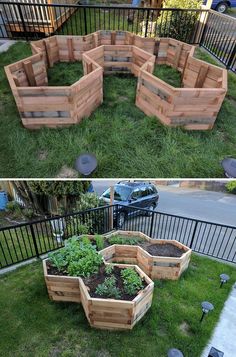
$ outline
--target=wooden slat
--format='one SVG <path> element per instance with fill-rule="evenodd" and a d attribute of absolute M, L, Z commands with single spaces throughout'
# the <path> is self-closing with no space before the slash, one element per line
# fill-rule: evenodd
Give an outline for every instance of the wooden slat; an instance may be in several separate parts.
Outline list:
<path fill-rule="evenodd" d="M 32 62 L 29 60 L 25 60 L 24 62 L 23 60 L 23 65 L 28 81 L 30 86 L 36 86 L 36 83 L 33 69 Z"/>

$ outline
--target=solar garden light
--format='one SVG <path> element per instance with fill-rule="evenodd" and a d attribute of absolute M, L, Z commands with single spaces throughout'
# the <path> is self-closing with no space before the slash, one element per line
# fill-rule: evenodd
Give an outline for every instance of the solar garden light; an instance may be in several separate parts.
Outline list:
<path fill-rule="evenodd" d="M 221 285 L 220 283 L 220 288 L 221 288 L 223 284 L 227 283 L 227 281 L 231 278 L 226 274 L 221 274 L 220 277 Z"/>
<path fill-rule="evenodd" d="M 183 353 L 179 350 L 174 348 L 170 349 L 169 348 L 167 355 L 169 357 L 184 357 Z"/>
<path fill-rule="evenodd" d="M 97 160 L 95 155 L 88 153 L 84 153 L 80 155 L 79 155 L 76 160 L 75 163 L 75 167 L 77 171 L 86 176 L 90 175 L 96 168 L 97 166 Z"/>
<path fill-rule="evenodd" d="M 207 357 L 222 357 L 224 356 L 224 352 L 220 351 L 217 349 L 213 347 L 211 347 L 211 349 Z"/>
<path fill-rule="evenodd" d="M 201 322 L 202 322 L 205 315 L 209 313 L 208 312 L 213 310 L 214 309 L 214 305 L 207 301 L 203 301 L 201 304 L 202 310 L 202 315 L 200 321 Z"/>

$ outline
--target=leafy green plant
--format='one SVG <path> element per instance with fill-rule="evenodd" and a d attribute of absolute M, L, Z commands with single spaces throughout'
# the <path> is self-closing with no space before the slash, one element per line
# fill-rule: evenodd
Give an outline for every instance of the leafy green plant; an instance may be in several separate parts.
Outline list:
<path fill-rule="evenodd" d="M 119 299 L 121 296 L 121 292 L 119 288 L 117 287 L 116 286 L 116 279 L 114 275 L 113 276 L 105 278 L 104 282 L 103 283 L 98 285 L 95 292 L 97 294 L 101 296 L 105 296 L 110 298 Z"/>
<path fill-rule="evenodd" d="M 103 262 L 102 256 L 96 253 L 98 252 L 94 251 L 90 251 L 89 254 L 77 261 L 75 260 L 71 261 L 68 267 L 68 274 L 72 276 L 79 276 L 88 277 L 92 274 L 98 272 L 100 266 Z"/>
<path fill-rule="evenodd" d="M 60 271 L 64 268 L 66 268 L 67 273 L 72 276 L 82 276 L 87 277 L 94 273 L 98 272 L 100 266 L 103 262 L 102 255 L 98 254 L 95 247 L 90 242 L 87 237 L 84 237 L 84 241 L 82 241 L 76 236 L 74 236 L 69 239 L 65 241 L 65 246 L 58 251 L 54 253 L 49 253 L 49 259 L 50 263 L 54 266 Z"/>
<path fill-rule="evenodd" d="M 104 247 L 104 237 L 100 235 L 95 235 L 95 237 L 94 237 L 96 245 L 98 250 L 102 250 Z"/>
<path fill-rule="evenodd" d="M 63 248 L 56 252 L 50 253 L 49 252 L 48 257 L 50 262 L 52 266 L 57 268 L 59 272 L 63 270 L 64 270 L 68 263 L 66 257 L 66 250 L 67 249 Z"/>
<path fill-rule="evenodd" d="M 107 265 L 105 268 L 105 273 L 108 275 L 112 274 L 114 270 L 114 266 L 112 265 Z"/>
<path fill-rule="evenodd" d="M 32 208 L 24 208 L 23 210 L 23 214 L 26 218 L 31 219 L 35 216 L 34 212 Z"/>
<path fill-rule="evenodd" d="M 86 236 L 83 236 L 82 239 L 82 243 L 85 245 L 90 245 L 91 243 L 90 239 Z"/>
<path fill-rule="evenodd" d="M 226 185 L 226 187 L 227 191 L 233 194 L 236 194 L 236 181 L 229 181 Z"/>
<path fill-rule="evenodd" d="M 123 279 L 124 288 L 125 292 L 130 295 L 134 295 L 137 294 L 138 291 L 142 289 L 143 285 L 141 277 L 138 274 L 133 268 L 126 268 L 121 271 L 122 281 Z"/>
<path fill-rule="evenodd" d="M 130 245 L 137 245 L 140 241 L 141 243 L 141 239 L 137 238 L 126 238 L 118 236 L 114 236 L 116 237 L 112 237 L 108 238 L 108 240 L 109 244 L 113 244 Z"/>

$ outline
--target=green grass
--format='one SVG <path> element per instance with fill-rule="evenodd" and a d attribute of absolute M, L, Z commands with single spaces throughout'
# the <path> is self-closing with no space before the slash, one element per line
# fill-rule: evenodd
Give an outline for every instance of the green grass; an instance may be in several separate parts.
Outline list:
<path fill-rule="evenodd" d="M 210 178 L 215 177 L 223 177 L 223 171 L 219 162 L 226 156 L 236 156 L 236 129 L 235 120 L 236 98 L 236 78 L 235 74 L 229 74 L 229 91 L 217 119 L 213 131 L 186 131 L 180 128 L 169 128 L 160 124 L 156 118 L 148 117 L 135 106 L 135 95 L 137 79 L 131 76 L 104 76 L 104 103 L 88 119 L 84 119 L 81 124 L 61 129 L 43 129 L 36 131 L 31 131 L 22 127 L 13 96 L 4 73 L 3 66 L 25 57 L 30 54 L 29 44 L 25 43 L 17 43 L 7 52 L 0 55 L 0 105 L 1 111 L 0 130 L 1 134 L 0 147 L 0 177 L 53 177 L 58 176 L 63 166 L 73 168 L 76 157 L 82 152 L 92 152 L 97 155 L 98 165 L 94 177 L 192 177 Z M 61 78 L 73 79 L 73 71 L 71 65 L 77 68 L 77 64 L 67 65 L 63 64 L 53 67 L 50 83 L 60 84 Z M 215 62 L 204 52 L 198 50 L 196 55 L 210 62 Z M 171 80 L 178 81 L 176 74 L 168 69 L 165 75 Z M 164 66 L 158 75 L 165 76 Z M 75 79 L 81 75 L 78 72 Z M 62 69 L 66 68 L 66 74 Z"/>
<path fill-rule="evenodd" d="M 89 327 L 81 305 L 70 303 L 57 303 L 49 300 L 44 281 L 41 263 L 36 263 L 0 277 L 0 323 L 2 327 L 0 334 L 0 346 L 1 356 L 8 357 L 34 356 L 39 357 L 51 356 L 70 357 L 117 357 L 150 356 L 166 357 L 168 349 L 174 346 L 182 350 L 185 357 L 199 357 L 203 349 L 206 345 L 219 318 L 220 312 L 236 278 L 236 268 L 194 255 L 189 268 L 179 281 L 156 281 L 152 307 L 142 320 L 135 327 L 132 331 L 122 332 L 112 332 L 93 329 Z M 215 308 L 200 325 L 201 310 L 200 302 L 207 299 L 214 304 Z M 219 274 L 223 272 L 229 274 L 231 279 L 221 290 L 219 287 Z M 180 328 L 185 323 L 185 331 Z"/>
<path fill-rule="evenodd" d="M 55 66 L 51 68 L 49 68 L 48 73 L 48 85 L 51 86 L 69 86 L 76 82 L 75 81 L 75 80 L 79 80 L 83 75 L 83 67 L 82 62 L 77 62 L 73 63 L 59 63 Z"/>
<path fill-rule="evenodd" d="M 162 80 L 174 87 L 178 87 L 177 88 L 181 87 L 181 73 L 177 70 L 167 65 L 161 65 L 157 66 L 157 64 L 154 69 L 153 75 L 154 75 L 158 77 Z"/>

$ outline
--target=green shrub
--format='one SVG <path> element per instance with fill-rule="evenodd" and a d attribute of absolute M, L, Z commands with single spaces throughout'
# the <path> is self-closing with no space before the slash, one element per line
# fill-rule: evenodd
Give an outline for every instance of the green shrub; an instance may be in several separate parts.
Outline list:
<path fill-rule="evenodd" d="M 129 245 L 137 245 L 140 241 L 141 243 L 141 239 L 137 238 L 126 238 L 118 236 L 116 236 L 108 238 L 108 241 L 110 245 L 114 244 Z"/>
<path fill-rule="evenodd" d="M 142 280 L 138 273 L 132 268 L 126 268 L 121 271 L 121 275 L 123 280 L 124 288 L 125 292 L 130 295 L 134 295 L 138 293 L 137 292 L 143 288 L 143 285 Z"/>
<path fill-rule="evenodd" d="M 116 287 L 116 279 L 115 277 L 116 276 L 106 277 L 103 283 L 98 285 L 95 292 L 99 295 L 101 296 L 105 296 L 111 298 L 118 299 L 121 297 L 121 293 L 120 289 Z"/>
<path fill-rule="evenodd" d="M 14 213 L 22 212 L 20 211 L 22 210 L 21 207 L 18 202 L 14 201 L 9 201 L 6 206 L 7 211 Z"/>
<path fill-rule="evenodd" d="M 170 11 L 166 11 L 159 17 L 158 21 L 158 25 L 159 33 L 163 37 L 167 36 L 186 42 L 191 42 L 196 27 L 196 23 L 199 19 L 199 13 L 195 12 L 186 12 L 184 13 L 175 11 L 175 12 Z M 164 8 L 176 8 L 195 9 L 199 9 L 202 4 L 202 0 L 164 0 Z"/>
<path fill-rule="evenodd" d="M 34 217 L 34 213 L 33 209 L 29 208 L 24 208 L 23 210 L 23 214 L 26 218 L 31 219 Z"/>
<path fill-rule="evenodd" d="M 236 181 L 229 181 L 226 185 L 226 187 L 227 191 L 233 194 L 236 194 Z"/>
<path fill-rule="evenodd" d="M 104 247 L 104 237 L 100 235 L 95 235 L 94 239 L 95 239 L 96 246 L 98 250 L 102 250 Z"/>

